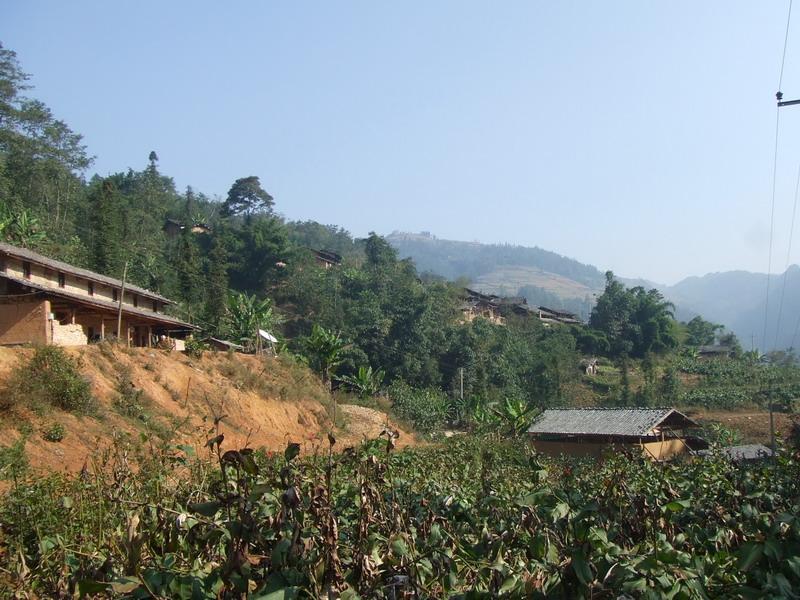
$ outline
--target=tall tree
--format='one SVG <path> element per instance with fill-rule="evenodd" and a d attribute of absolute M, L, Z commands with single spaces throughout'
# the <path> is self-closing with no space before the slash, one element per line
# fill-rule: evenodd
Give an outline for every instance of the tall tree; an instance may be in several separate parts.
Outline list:
<path fill-rule="evenodd" d="M 180 241 L 179 261 L 176 269 L 181 298 L 190 305 L 196 305 L 200 300 L 203 289 L 201 260 L 196 241 L 191 229 L 187 227 L 181 232 Z"/>
<path fill-rule="evenodd" d="M 222 216 L 249 215 L 261 212 L 271 213 L 274 202 L 273 197 L 263 189 L 258 176 L 250 176 L 236 180 L 230 189 L 226 199 L 221 208 Z"/>
<path fill-rule="evenodd" d="M 89 194 L 89 232 L 90 238 L 89 247 L 90 265 L 92 269 L 105 274 L 116 276 L 123 262 L 122 245 L 121 209 L 116 187 L 110 178 L 102 179 L 96 178 Z"/>
<path fill-rule="evenodd" d="M 67 243 L 75 233 L 77 206 L 82 200 L 83 185 L 81 174 L 92 162 L 79 134 L 75 133 L 62 121 L 56 119 L 44 103 L 24 96 L 29 76 L 21 70 L 15 52 L 0 46 L 0 197 L 8 207 L 18 210 L 27 209 L 47 227 L 48 237 L 54 243 Z"/>
<path fill-rule="evenodd" d="M 687 346 L 697 346 L 713 344 L 718 331 L 723 329 L 722 325 L 716 324 L 705 320 L 700 316 L 696 316 L 687 323 L 686 328 L 686 338 L 685 342 Z"/>
<path fill-rule="evenodd" d="M 599 297 L 590 317 L 589 323 L 591 327 L 603 333 L 608 341 L 612 357 L 628 355 L 643 358 L 648 352 L 661 353 L 678 345 L 673 314 L 674 306 L 663 297 L 661 293 L 654 289 L 647 291 L 641 287 L 627 288 L 615 279 L 613 274 L 610 270 L 606 275 L 606 285 L 604 293 Z"/>
<path fill-rule="evenodd" d="M 228 285 L 228 253 L 225 245 L 224 234 L 218 229 L 213 238 L 208 260 L 208 266 L 206 276 L 206 292 L 205 319 L 215 332 L 219 332 L 224 320 L 227 305 Z"/>

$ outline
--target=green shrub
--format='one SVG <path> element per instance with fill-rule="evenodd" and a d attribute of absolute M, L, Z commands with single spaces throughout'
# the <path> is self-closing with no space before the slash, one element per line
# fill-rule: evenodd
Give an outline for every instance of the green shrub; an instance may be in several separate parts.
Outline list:
<path fill-rule="evenodd" d="M 211 349 L 210 345 L 200 340 L 193 337 L 188 337 L 185 342 L 185 353 L 189 356 L 196 358 L 201 358 L 204 352 L 208 351 Z"/>
<path fill-rule="evenodd" d="M 23 435 L 9 447 L 0 447 L 0 480 L 14 480 L 23 475 L 28 471 L 29 463 L 25 450 L 25 446 L 27 441 L 27 435 Z"/>
<path fill-rule="evenodd" d="M 13 372 L 0 402 L 0 408 L 8 409 L 18 404 L 24 404 L 29 407 L 40 410 L 48 406 L 79 414 L 93 413 L 96 407 L 96 402 L 91 393 L 90 384 L 79 372 L 80 362 L 69 355 L 61 348 L 56 346 L 43 346 L 36 349 L 32 358 L 18 366 Z"/>
<path fill-rule="evenodd" d="M 411 422 L 417 429 L 428 432 L 441 427 L 446 423 L 449 411 L 450 402 L 447 396 L 439 390 L 430 388 L 421 389 L 413 388 L 404 382 L 398 380 L 389 389 L 389 396 L 392 402 L 392 410 L 400 417 Z"/>
<path fill-rule="evenodd" d="M 129 367 L 118 367 L 118 377 L 116 387 L 117 395 L 114 399 L 113 403 L 118 412 L 123 415 L 128 417 L 139 418 L 144 415 L 147 407 L 151 402 L 141 389 L 137 389 L 134 384 L 131 377 L 131 371 Z"/>
<path fill-rule="evenodd" d="M 56 422 L 51 424 L 48 428 L 42 430 L 41 434 L 42 438 L 46 441 L 53 442 L 59 442 L 63 440 L 65 436 L 66 432 L 65 427 L 60 423 Z"/>
<path fill-rule="evenodd" d="M 742 437 L 740 433 L 735 430 L 718 423 L 710 423 L 703 426 L 701 437 L 706 440 L 712 445 L 725 447 L 738 445 L 742 443 Z"/>

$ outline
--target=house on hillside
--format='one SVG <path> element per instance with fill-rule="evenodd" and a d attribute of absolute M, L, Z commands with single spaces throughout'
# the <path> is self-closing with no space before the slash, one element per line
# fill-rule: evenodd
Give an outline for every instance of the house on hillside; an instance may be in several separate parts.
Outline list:
<path fill-rule="evenodd" d="M 710 359 L 713 358 L 730 358 L 733 354 L 733 348 L 726 345 L 705 345 L 697 347 L 697 352 L 698 358 Z"/>
<path fill-rule="evenodd" d="M 173 238 L 178 236 L 186 229 L 185 225 L 178 221 L 173 219 L 166 219 L 163 230 L 167 236 Z M 192 234 L 207 234 L 211 233 L 211 227 L 206 224 L 201 222 L 197 222 L 188 227 Z"/>
<path fill-rule="evenodd" d="M 688 430 L 698 427 L 697 423 L 675 409 L 667 408 L 574 408 L 570 409 L 547 409 L 532 424 L 527 432 L 535 449 L 540 452 L 551 455 L 566 455 L 599 457 L 613 448 L 630 448 L 656 460 L 663 460 L 706 446 L 700 439 L 688 435 Z"/>
<path fill-rule="evenodd" d="M 565 311 L 539 306 L 536 310 L 537 315 L 541 322 L 548 326 L 552 324 L 582 324 L 581 320 L 575 314 Z"/>
<path fill-rule="evenodd" d="M 325 269 L 327 269 L 341 265 L 342 261 L 342 256 L 334 252 L 325 250 L 317 250 L 309 248 L 313 255 L 317 263 Z"/>
<path fill-rule="evenodd" d="M 121 336 L 131 346 L 149 347 L 161 342 L 180 349 L 186 334 L 199 328 L 164 313 L 164 308 L 174 302 L 158 294 L 137 286 L 126 283 L 121 298 L 123 283 L 119 280 L 61 262 L 26 249 L 0 242 L 0 345 L 39 344 L 53 344 L 65 346 L 84 345 L 91 341 Z M 117 331 L 120 304 L 122 311 L 122 332 Z"/>
<path fill-rule="evenodd" d="M 470 323 L 477 318 L 483 318 L 494 324 L 501 325 L 505 325 L 505 320 L 500 313 L 500 298 L 494 295 L 486 294 L 466 288 L 464 288 L 460 309 L 462 323 Z"/>
<path fill-rule="evenodd" d="M 486 294 L 464 287 L 460 309 L 462 315 L 461 322 L 468 323 L 479 317 L 486 319 L 494 324 L 505 325 L 507 317 L 511 315 L 528 316 L 533 313 L 524 297 L 502 297 L 491 294 Z"/>

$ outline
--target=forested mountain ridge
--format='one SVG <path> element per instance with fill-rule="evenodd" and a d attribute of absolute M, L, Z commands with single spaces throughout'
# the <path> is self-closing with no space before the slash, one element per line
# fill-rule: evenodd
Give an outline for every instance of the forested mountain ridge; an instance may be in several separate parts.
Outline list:
<path fill-rule="evenodd" d="M 538 247 L 529 247 L 507 244 L 488 244 L 440 239 L 426 232 L 415 234 L 396 231 L 386 236 L 387 241 L 396 248 L 401 256 L 412 256 L 420 271 L 431 271 L 451 279 L 462 277 L 475 278 L 487 275 L 499 266 L 525 266 L 534 268 L 544 272 L 556 274 L 593 289 L 602 289 L 604 282 L 604 273 L 592 266 Z"/>
<path fill-rule="evenodd" d="M 602 272 L 597 268 L 537 247 L 531 248 L 501 244 L 486 244 L 439 239 L 427 232 L 416 234 L 394 232 L 385 238 L 398 250 L 400 256 L 412 258 L 421 271 L 429 271 L 451 279 L 467 278 L 474 287 L 488 293 L 525 296 L 530 303 L 571 310 L 586 318 L 604 284 Z M 767 274 L 742 271 L 733 271 L 688 277 L 674 285 L 668 286 L 645 279 L 619 278 L 625 285 L 657 289 L 675 305 L 676 319 L 687 321 L 699 314 L 732 330 L 748 349 L 751 345 L 767 350 L 787 348 L 798 343 L 798 323 L 800 319 L 800 267 L 793 265 L 783 274 L 771 276 L 766 344 L 763 335 Z"/>
<path fill-rule="evenodd" d="M 603 291 L 604 274 L 595 267 L 541 248 L 504 244 L 488 244 L 440 239 L 427 232 L 416 234 L 396 231 L 385 238 L 397 250 L 400 256 L 412 258 L 420 271 L 428 271 L 452 280 L 465 277 L 475 287 L 485 292 L 505 296 L 525 296 L 531 304 L 571 310 L 586 320 L 593 304 L 594 295 Z"/>

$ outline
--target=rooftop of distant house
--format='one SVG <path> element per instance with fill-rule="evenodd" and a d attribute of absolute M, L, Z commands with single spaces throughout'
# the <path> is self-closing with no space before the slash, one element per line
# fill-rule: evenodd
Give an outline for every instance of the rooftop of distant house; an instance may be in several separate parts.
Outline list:
<path fill-rule="evenodd" d="M 528 430 L 530 434 L 581 436 L 611 436 L 638 437 L 652 435 L 659 429 L 679 430 L 697 427 L 697 423 L 673 408 L 569 408 L 565 409 L 548 409 L 536 418 Z"/>

